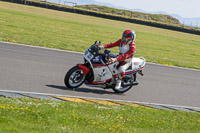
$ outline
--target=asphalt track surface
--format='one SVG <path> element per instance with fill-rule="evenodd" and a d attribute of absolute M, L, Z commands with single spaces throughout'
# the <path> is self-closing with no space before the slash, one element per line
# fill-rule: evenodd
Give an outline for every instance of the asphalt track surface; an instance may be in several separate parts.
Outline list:
<path fill-rule="evenodd" d="M 117 94 L 112 91 L 114 90 L 106 90 L 99 88 L 94 88 L 83 85 L 79 88 L 74 91 L 71 89 L 65 87 L 64 82 L 64 77 L 67 71 L 72 67 L 78 63 L 83 63 L 83 58 L 81 53 L 50 49 L 35 47 L 20 45 L 9 43 L 0 42 L 0 90 L 9 90 L 20 91 L 33 92 L 55 94 L 89 97 L 134 101 L 154 103 L 176 105 L 195 107 L 200 107 L 200 71 L 191 69 L 175 67 L 171 67 L 162 65 L 158 65 L 151 63 L 147 63 L 144 72 L 144 76 L 142 77 L 138 74 L 137 79 L 140 85 L 132 87 L 132 89 L 127 92 L 123 94 Z"/>

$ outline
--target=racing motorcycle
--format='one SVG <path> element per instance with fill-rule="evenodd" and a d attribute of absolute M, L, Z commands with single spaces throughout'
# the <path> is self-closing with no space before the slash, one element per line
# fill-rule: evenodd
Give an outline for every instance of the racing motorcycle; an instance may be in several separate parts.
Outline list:
<path fill-rule="evenodd" d="M 122 79 L 121 89 L 115 89 L 115 85 L 118 77 L 118 72 L 119 62 L 114 62 L 110 61 L 111 58 L 115 58 L 118 56 L 109 52 L 111 52 L 112 51 L 106 49 L 102 52 L 101 48 L 99 48 L 99 46 L 95 44 L 93 44 L 86 50 L 83 56 L 84 58 L 84 63 L 82 64 L 78 64 L 70 69 L 66 74 L 64 80 L 66 87 L 71 88 L 77 88 L 83 84 L 84 82 L 86 86 L 94 87 L 98 87 L 106 89 L 112 89 L 117 93 L 123 93 L 127 91 L 133 87 L 131 86 L 135 86 L 139 84 L 136 80 L 136 75 L 139 74 L 143 76 L 143 74 L 142 70 L 144 67 L 146 62 L 145 58 L 141 57 L 138 58 L 134 57 L 132 59 L 132 65 L 126 70 L 125 75 Z"/>

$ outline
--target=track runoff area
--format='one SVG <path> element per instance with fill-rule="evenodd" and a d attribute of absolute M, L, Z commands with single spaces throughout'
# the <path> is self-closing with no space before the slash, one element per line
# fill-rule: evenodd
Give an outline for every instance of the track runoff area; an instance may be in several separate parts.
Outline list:
<path fill-rule="evenodd" d="M 200 108 L 196 107 L 191 107 L 174 105 L 162 104 L 152 103 L 142 102 L 132 101 L 118 100 L 108 99 L 89 97 L 83 97 L 79 96 L 63 95 L 54 94 L 40 93 L 32 92 L 16 91 L 4 90 L 0 90 L 0 96 L 6 97 L 9 98 L 25 98 L 23 97 L 37 99 L 52 100 L 70 102 L 77 102 L 94 104 L 98 104 L 111 105 L 120 106 L 125 105 L 138 107 L 141 106 L 149 108 L 163 109 L 170 110 L 178 110 L 188 112 L 200 112 Z"/>

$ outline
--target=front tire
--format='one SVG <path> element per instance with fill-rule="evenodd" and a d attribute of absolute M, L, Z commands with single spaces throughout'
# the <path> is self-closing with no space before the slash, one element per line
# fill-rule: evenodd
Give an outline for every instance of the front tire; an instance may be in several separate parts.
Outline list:
<path fill-rule="evenodd" d="M 85 75 L 84 75 L 82 70 L 77 66 L 75 66 L 69 70 L 66 74 L 65 79 L 64 77 L 64 82 L 66 86 L 66 87 L 71 88 L 77 88 L 83 84 L 85 80 Z"/>

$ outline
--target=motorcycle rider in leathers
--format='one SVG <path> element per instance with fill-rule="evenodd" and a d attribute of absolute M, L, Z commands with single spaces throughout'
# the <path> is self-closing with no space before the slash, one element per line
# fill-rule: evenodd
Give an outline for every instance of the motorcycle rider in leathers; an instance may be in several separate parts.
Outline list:
<path fill-rule="evenodd" d="M 120 65 L 118 69 L 118 78 L 115 87 L 116 90 L 119 90 L 121 87 L 121 81 L 125 74 L 126 69 L 132 64 L 131 61 L 133 56 L 136 51 L 136 46 L 134 42 L 134 41 L 136 37 L 135 31 L 131 30 L 125 30 L 122 35 L 122 38 L 115 42 L 110 43 L 103 45 L 98 46 L 102 49 L 106 48 L 119 47 L 119 56 L 116 58 L 112 58 L 108 61 L 114 62 L 119 61 Z"/>

